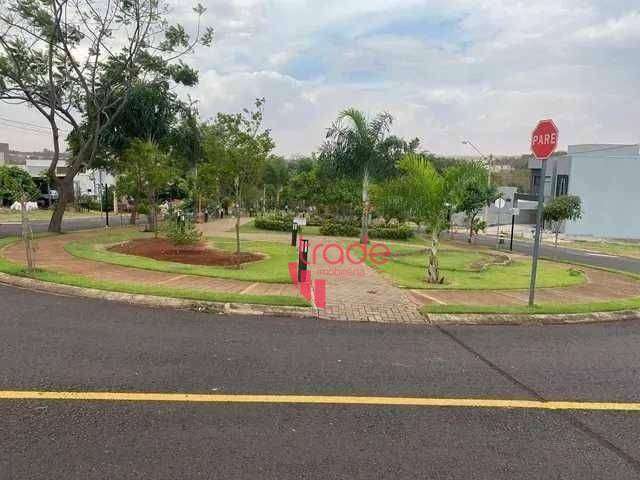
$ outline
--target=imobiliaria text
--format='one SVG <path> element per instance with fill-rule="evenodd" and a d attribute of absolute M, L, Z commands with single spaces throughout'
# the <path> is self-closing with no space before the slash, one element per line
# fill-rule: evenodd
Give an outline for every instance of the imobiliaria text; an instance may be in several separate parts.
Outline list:
<path fill-rule="evenodd" d="M 369 261 L 375 265 L 382 265 L 388 262 L 391 252 L 388 246 L 383 243 L 362 244 L 358 242 L 343 244 L 335 242 L 325 243 L 320 242 L 309 251 L 308 240 L 300 238 L 298 244 L 298 262 L 292 262 L 288 263 L 290 276 L 294 284 L 298 286 L 301 293 L 308 301 L 312 301 L 317 308 L 326 308 L 326 279 L 317 279 L 313 280 L 309 266 L 318 264 L 318 259 L 321 258 L 326 267 L 315 270 L 315 273 L 324 277 L 330 276 L 339 277 L 364 276 L 364 270 L 360 268 L 348 268 L 349 265 L 356 266 L 361 265 Z"/>

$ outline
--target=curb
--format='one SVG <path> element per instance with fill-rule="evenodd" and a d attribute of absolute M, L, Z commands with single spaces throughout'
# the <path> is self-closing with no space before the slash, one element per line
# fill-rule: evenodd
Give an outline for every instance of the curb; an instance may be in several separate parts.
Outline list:
<path fill-rule="evenodd" d="M 297 318 L 317 318 L 317 312 L 311 307 L 300 307 L 272 306 L 252 304 L 228 303 L 182 299 L 149 295 L 120 293 L 46 282 L 29 278 L 0 273 L 0 284 L 53 294 L 111 301 L 139 306 L 161 308 L 168 308 L 218 314 L 253 316 L 266 316 L 270 315 Z"/>
<path fill-rule="evenodd" d="M 607 312 L 597 312 L 582 314 L 469 314 L 423 314 L 431 324 L 436 325 L 552 325 L 575 324 L 603 323 L 636 320 L 640 320 L 640 311 L 632 310 L 627 311 Z"/>

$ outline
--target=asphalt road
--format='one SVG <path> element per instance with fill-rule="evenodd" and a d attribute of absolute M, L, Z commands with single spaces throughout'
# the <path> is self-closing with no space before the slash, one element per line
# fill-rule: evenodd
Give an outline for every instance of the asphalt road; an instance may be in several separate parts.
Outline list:
<path fill-rule="evenodd" d="M 97 217 L 87 217 L 63 219 L 63 231 L 72 231 L 96 228 L 105 226 L 105 217 L 95 216 Z M 21 231 L 21 225 L 18 223 L 0 223 L 0 237 L 12 236 L 19 235 Z M 34 233 L 39 233 L 46 232 L 48 227 L 49 221 L 32 221 L 31 226 Z M 116 225 L 127 224 L 129 215 L 117 216 L 110 215 L 110 225 Z"/>
<path fill-rule="evenodd" d="M 640 273 L 640 259 L 608 255 L 583 251 L 561 247 L 557 247 L 546 245 L 541 245 L 541 256 L 546 258 L 576 263 L 634 273 Z M 533 248 L 532 242 L 518 241 L 514 240 L 514 251 L 531 256 Z M 480 235 L 475 237 L 475 243 L 495 248 L 497 241 L 495 236 Z M 466 234 L 455 234 L 456 239 L 462 241 L 466 240 Z M 509 238 L 505 247 L 508 249 L 509 245 Z"/>
<path fill-rule="evenodd" d="M 640 400 L 640 324 L 628 322 L 607 325 L 449 328 L 332 322 L 275 318 L 229 317 L 168 310 L 146 309 L 97 301 L 42 294 L 0 286 L 0 390 L 226 393 L 257 394 L 356 395 L 621 402 Z M 373 479 L 511 479 L 520 478 L 640 479 L 640 413 L 517 409 L 345 405 L 223 404 L 0 399 L 0 478 L 7 479 Z"/>

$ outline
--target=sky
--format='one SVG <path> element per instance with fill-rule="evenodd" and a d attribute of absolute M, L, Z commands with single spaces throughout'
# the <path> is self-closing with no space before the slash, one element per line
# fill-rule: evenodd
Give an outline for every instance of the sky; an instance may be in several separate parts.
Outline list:
<path fill-rule="evenodd" d="M 355 107 L 372 116 L 385 110 L 394 116 L 393 133 L 406 137 L 420 137 L 423 148 L 442 155 L 467 155 L 475 153 L 461 141 L 470 139 L 484 154 L 520 154 L 528 152 L 531 131 L 539 119 L 553 118 L 560 131 L 560 147 L 578 143 L 640 143 L 640 6 L 636 0 L 201 0 L 207 11 L 203 22 L 216 30 L 213 48 L 202 48 L 185 60 L 200 69 L 199 86 L 182 92 L 198 100 L 200 115 L 209 120 L 218 112 L 234 112 L 251 105 L 255 97 L 266 97 L 265 126 L 271 129 L 278 153 L 287 156 L 307 154 L 319 148 L 328 127 L 342 109 Z M 9 142 L 12 149 L 33 150 L 51 146 L 46 134 L 10 128 L 2 118 L 46 125 L 37 113 L 24 107 L 0 104 L 0 142 Z M 193 15 L 188 1 L 172 0 L 172 18 L 193 27 Z"/>

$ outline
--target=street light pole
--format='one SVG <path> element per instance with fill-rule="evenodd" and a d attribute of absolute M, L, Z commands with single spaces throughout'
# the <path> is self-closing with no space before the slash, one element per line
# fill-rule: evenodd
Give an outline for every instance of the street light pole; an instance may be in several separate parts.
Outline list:
<path fill-rule="evenodd" d="M 461 144 L 467 145 L 474 149 L 489 166 L 488 179 L 488 183 L 490 187 L 492 183 L 492 179 L 491 177 L 492 173 L 493 155 L 486 156 L 482 152 L 476 145 L 469 140 L 463 140 Z"/>

